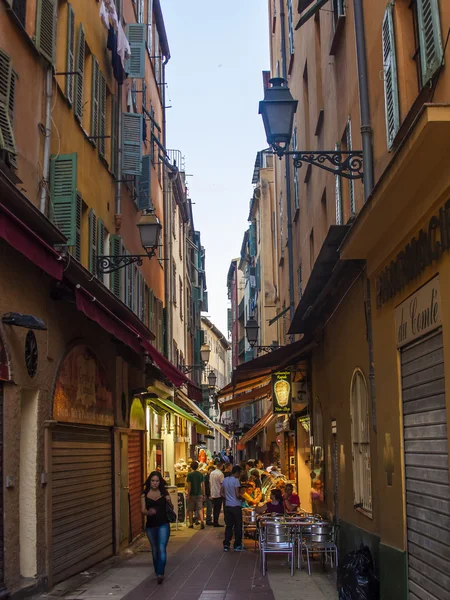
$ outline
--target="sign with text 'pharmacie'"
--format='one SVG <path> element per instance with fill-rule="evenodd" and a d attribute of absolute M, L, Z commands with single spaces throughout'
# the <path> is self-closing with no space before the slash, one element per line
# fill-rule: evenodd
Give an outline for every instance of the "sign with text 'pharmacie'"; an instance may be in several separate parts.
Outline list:
<path fill-rule="evenodd" d="M 291 373 L 290 371 L 280 371 L 272 374 L 272 398 L 273 414 L 290 414 L 292 409 L 292 396 Z"/>
<path fill-rule="evenodd" d="M 441 310 L 440 287 L 439 276 L 436 277 L 419 289 L 396 308 L 396 326 L 397 346 L 401 347 L 411 342 L 417 338 L 437 328 L 441 325 Z"/>

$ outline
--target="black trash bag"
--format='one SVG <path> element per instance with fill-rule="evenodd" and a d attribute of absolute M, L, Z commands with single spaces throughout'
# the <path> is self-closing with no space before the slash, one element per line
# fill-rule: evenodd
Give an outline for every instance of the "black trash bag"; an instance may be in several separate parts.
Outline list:
<path fill-rule="evenodd" d="M 374 572 L 372 556 L 369 548 L 362 545 L 359 550 L 348 553 L 345 557 L 339 569 L 339 600 L 379 600 L 379 582 Z"/>

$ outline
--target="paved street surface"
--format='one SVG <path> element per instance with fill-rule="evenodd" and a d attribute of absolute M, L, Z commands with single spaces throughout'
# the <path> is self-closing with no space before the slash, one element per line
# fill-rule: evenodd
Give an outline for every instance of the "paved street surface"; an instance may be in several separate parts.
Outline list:
<path fill-rule="evenodd" d="M 139 539 L 132 547 L 119 557 L 115 557 L 93 568 L 88 571 L 56 586 L 50 593 L 39 595 L 35 600 L 63 598 L 67 600 L 280 600 L 336 600 L 335 571 L 324 573 L 320 565 L 314 565 L 313 574 L 310 578 L 304 570 L 298 571 L 291 577 L 287 563 L 283 557 L 269 557 L 268 577 L 263 578 L 260 571 L 259 556 L 252 541 L 246 541 L 247 551 L 242 553 L 224 553 L 222 545 L 223 529 L 208 528 L 202 531 L 183 528 L 173 532 L 169 544 L 169 556 L 164 584 L 157 585 L 151 564 L 151 556 L 146 538 Z"/>

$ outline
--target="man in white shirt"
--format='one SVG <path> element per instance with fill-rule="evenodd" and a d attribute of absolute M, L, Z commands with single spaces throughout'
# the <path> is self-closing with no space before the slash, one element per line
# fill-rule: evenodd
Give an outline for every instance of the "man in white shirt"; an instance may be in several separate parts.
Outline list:
<path fill-rule="evenodd" d="M 219 462 L 216 466 L 215 470 L 210 474 L 210 480 L 211 500 L 213 507 L 213 527 L 223 527 L 223 525 L 219 524 L 219 517 L 222 507 L 223 502 L 223 498 L 221 494 L 221 488 L 224 477 L 223 471 L 224 467 L 224 462 Z"/>

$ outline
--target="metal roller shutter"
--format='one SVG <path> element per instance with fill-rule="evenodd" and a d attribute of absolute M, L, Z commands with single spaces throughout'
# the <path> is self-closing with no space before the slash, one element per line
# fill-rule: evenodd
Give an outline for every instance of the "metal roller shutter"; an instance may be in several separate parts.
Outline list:
<path fill-rule="evenodd" d="M 140 431 L 131 431 L 128 437 L 129 484 L 130 506 L 131 534 L 132 539 L 136 538 L 143 531 L 143 517 L 141 511 L 141 505 L 140 498 L 143 486 L 143 433 Z"/>
<path fill-rule="evenodd" d="M 409 600 L 450 600 L 450 496 L 446 405 L 442 333 L 440 332 L 404 349 L 401 354 L 406 492 Z"/>
<path fill-rule="evenodd" d="M 87 568 L 113 554 L 113 521 L 112 462 L 111 433 L 107 430 L 61 427 L 52 431 L 52 568 L 53 584 Z"/>
<path fill-rule="evenodd" d="M 0 381 L 0 484 L 1 482 L 0 489 L 0 598 L 6 597 L 7 595 L 6 589 L 4 583 L 4 531 L 3 518 L 4 520 L 3 491 L 4 486 L 3 483 L 3 385 Z"/>

